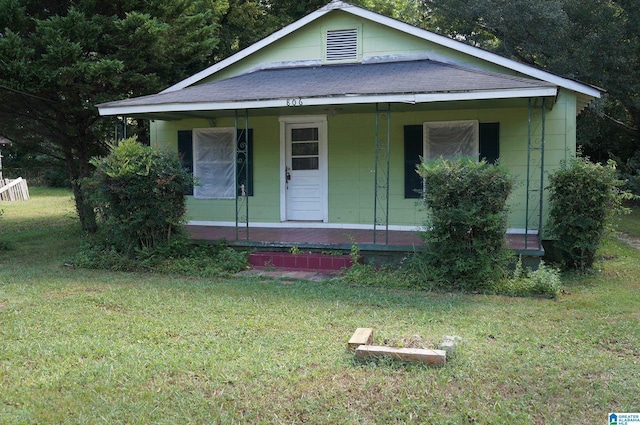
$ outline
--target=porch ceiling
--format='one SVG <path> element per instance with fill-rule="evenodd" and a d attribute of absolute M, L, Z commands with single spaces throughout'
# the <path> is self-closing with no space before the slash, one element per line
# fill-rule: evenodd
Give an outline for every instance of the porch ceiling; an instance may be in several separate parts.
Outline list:
<path fill-rule="evenodd" d="M 190 115 L 196 117 L 208 116 L 215 111 L 232 111 L 238 109 L 265 109 L 282 108 L 291 113 L 291 107 L 303 107 L 308 114 L 309 108 L 321 110 L 331 107 L 346 109 L 376 103 L 388 103 L 411 105 L 439 102 L 477 102 L 538 97 L 553 99 L 557 94 L 557 86 L 543 81 L 494 73 L 428 60 L 415 61 L 273 68 L 260 70 L 225 79 L 189 87 L 179 90 L 98 105 L 101 115 L 135 115 L 158 119 L 179 119 Z"/>

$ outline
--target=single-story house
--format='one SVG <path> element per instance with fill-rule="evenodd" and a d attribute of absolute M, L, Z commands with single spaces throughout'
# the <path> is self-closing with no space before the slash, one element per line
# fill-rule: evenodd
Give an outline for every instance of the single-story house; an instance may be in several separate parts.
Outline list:
<path fill-rule="evenodd" d="M 200 182 L 188 199 L 188 214 L 193 234 L 216 228 L 232 239 L 276 242 L 276 235 L 301 230 L 299 243 L 331 242 L 326 235 L 350 233 L 376 247 L 394 244 L 399 234 L 411 234 L 424 223 L 424 211 L 419 207 L 421 181 L 414 168 L 421 158 L 466 156 L 493 161 L 499 159 L 519 180 L 510 201 L 510 235 L 522 235 L 523 249 L 540 252 L 547 211 L 544 188 L 549 174 L 576 151 L 576 116 L 603 92 L 599 88 L 541 70 L 349 4 L 336 0 L 231 56 L 157 94 L 97 105 L 102 116 L 151 119 L 151 145 L 178 152 Z"/>

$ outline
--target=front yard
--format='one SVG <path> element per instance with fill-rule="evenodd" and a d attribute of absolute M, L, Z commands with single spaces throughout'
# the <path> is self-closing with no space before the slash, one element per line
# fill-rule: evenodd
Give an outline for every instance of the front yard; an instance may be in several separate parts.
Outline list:
<path fill-rule="evenodd" d="M 68 191 L 33 188 L 31 201 L 0 204 L 0 242 L 9 244 L 9 250 L 0 250 L 0 423 L 341 423 L 534 424 L 561 423 L 582 424 L 605 423 L 608 413 L 639 411 L 640 399 L 640 251 L 622 242 L 609 242 L 600 254 L 595 273 L 584 276 L 563 276 L 563 295 L 557 300 L 426 292 L 348 285 L 336 279 L 322 283 L 242 277 L 213 280 L 152 274 L 116 273 L 65 267 L 65 260 L 76 251 L 81 238 Z M 372 327 L 378 344 L 417 340 L 433 348 L 447 335 L 461 336 L 462 343 L 443 369 L 389 362 L 359 363 L 345 345 L 356 327 Z M 624 230 L 631 233 L 640 229 L 638 215 L 630 216 Z"/>

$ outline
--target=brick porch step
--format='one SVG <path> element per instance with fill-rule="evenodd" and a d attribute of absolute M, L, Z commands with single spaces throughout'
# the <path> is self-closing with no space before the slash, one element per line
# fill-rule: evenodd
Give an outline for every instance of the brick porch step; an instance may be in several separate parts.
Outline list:
<path fill-rule="evenodd" d="M 318 253 L 300 253 L 294 254 L 287 252 L 257 252 L 249 255 L 249 262 L 253 268 L 269 268 L 289 270 L 321 271 L 336 272 L 342 269 L 351 267 L 352 261 L 350 255 L 334 255 Z"/>

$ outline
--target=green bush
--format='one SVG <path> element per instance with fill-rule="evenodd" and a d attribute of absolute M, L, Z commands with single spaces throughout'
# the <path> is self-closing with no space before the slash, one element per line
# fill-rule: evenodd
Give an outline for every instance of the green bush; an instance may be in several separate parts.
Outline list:
<path fill-rule="evenodd" d="M 92 160 L 92 164 L 96 166 L 96 170 L 91 178 L 85 180 L 83 186 L 96 207 L 101 227 L 100 234 L 112 249 L 131 256 L 136 250 L 151 249 L 168 244 L 176 237 L 184 237 L 183 233 L 184 217 L 186 209 L 185 195 L 193 184 L 193 178 L 182 166 L 176 154 L 157 150 L 140 144 L 132 138 L 120 142 L 107 157 Z"/>
<path fill-rule="evenodd" d="M 344 272 L 342 279 L 344 282 L 367 286 L 384 287 L 407 287 L 411 286 L 411 282 L 406 277 L 405 270 L 388 266 L 384 266 L 379 268 L 372 265 L 358 263 L 354 263 L 351 267 Z"/>
<path fill-rule="evenodd" d="M 503 278 L 510 255 L 505 245 L 505 236 L 508 224 L 506 203 L 515 182 L 506 169 L 498 164 L 490 164 L 483 161 L 478 163 L 468 157 L 454 160 L 440 159 L 419 164 L 418 173 L 424 180 L 426 188 L 423 195 L 428 217 L 426 221 L 425 231 L 421 234 L 427 245 L 423 253 L 424 268 L 423 279 L 432 281 L 439 286 L 470 291 L 480 291 L 489 289 L 492 281 Z"/>
<path fill-rule="evenodd" d="M 213 277 L 226 275 L 238 272 L 245 269 L 249 266 L 247 253 L 237 251 L 222 244 L 216 245 L 209 245 L 192 248 L 189 253 L 165 258 L 156 266 L 155 271 L 166 273 L 170 273 L 202 277 Z"/>
<path fill-rule="evenodd" d="M 94 239 L 87 242 L 77 254 L 67 261 L 77 267 L 99 269 L 115 271 L 142 272 L 153 272 L 203 277 L 216 277 L 238 272 L 249 267 L 247 253 L 236 251 L 226 245 L 223 241 L 209 245 L 193 245 L 185 241 L 177 241 L 152 249 L 137 250 L 133 255 L 126 255 L 105 243 Z"/>
<path fill-rule="evenodd" d="M 550 197 L 549 228 L 551 236 L 557 239 L 555 244 L 563 264 L 567 269 L 584 270 L 591 268 L 595 258 L 595 253 L 603 238 L 614 214 L 623 210 L 621 202 L 633 196 L 621 189 L 624 182 L 618 179 L 614 163 L 610 162 L 606 165 L 592 163 L 586 158 L 577 157 L 563 163 L 560 169 L 550 176 Z"/>
<path fill-rule="evenodd" d="M 521 259 L 519 259 L 513 274 L 510 278 L 497 281 L 494 282 L 493 288 L 496 293 L 511 296 L 540 296 L 552 298 L 557 298 L 560 293 L 561 280 L 559 271 L 541 262 L 536 270 L 532 270 L 528 268 L 524 269 Z"/>

